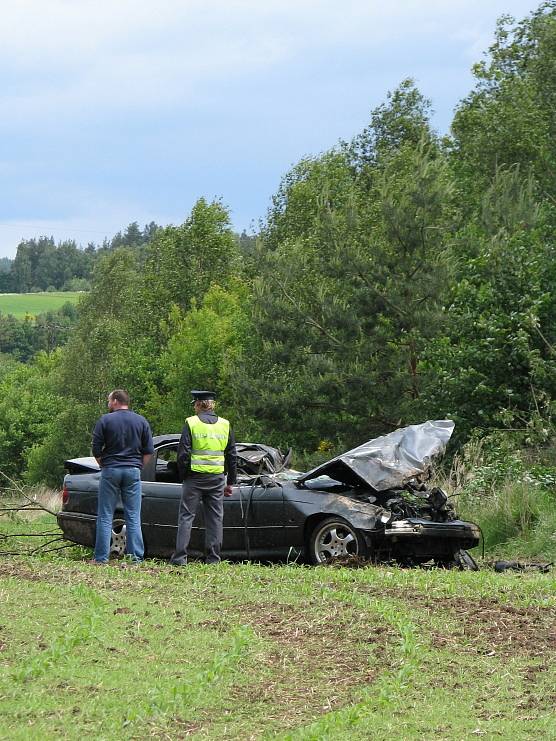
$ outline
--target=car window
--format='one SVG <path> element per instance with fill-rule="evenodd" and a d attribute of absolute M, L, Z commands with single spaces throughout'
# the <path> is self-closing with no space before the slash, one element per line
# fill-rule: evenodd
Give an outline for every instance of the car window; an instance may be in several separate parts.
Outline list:
<path fill-rule="evenodd" d="M 155 481 L 171 483 L 178 483 L 177 452 L 177 443 L 158 449 L 156 454 L 155 475 Z"/>

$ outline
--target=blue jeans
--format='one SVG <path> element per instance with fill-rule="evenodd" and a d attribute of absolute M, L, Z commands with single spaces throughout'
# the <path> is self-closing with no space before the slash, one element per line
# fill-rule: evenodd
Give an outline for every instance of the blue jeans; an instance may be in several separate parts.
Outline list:
<path fill-rule="evenodd" d="M 110 545 L 114 512 L 121 495 L 126 526 L 126 552 L 134 561 L 142 561 L 144 556 L 144 547 L 141 529 L 141 488 L 140 469 L 136 467 L 107 467 L 101 469 L 101 473 L 98 497 L 98 504 L 94 558 L 97 562 L 107 562 L 109 557 Z"/>

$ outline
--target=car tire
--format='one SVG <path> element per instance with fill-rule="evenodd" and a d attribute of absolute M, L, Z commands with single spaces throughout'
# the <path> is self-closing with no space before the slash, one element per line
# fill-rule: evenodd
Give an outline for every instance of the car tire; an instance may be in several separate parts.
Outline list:
<path fill-rule="evenodd" d="M 126 542 L 126 527 L 125 523 L 119 522 L 114 522 L 112 529 L 110 543 L 110 557 L 121 557 L 125 554 Z"/>
<path fill-rule="evenodd" d="M 329 517 L 320 521 L 312 531 L 307 542 L 307 558 L 311 564 L 322 564 L 334 558 L 343 558 L 351 556 L 357 556 L 365 558 L 368 556 L 368 549 L 361 533 L 341 517 Z"/>

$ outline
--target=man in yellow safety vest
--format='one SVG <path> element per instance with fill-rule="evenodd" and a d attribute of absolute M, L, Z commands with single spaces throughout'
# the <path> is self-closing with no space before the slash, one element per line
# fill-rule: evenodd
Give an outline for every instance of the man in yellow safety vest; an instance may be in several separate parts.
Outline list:
<path fill-rule="evenodd" d="M 232 495 L 232 485 L 236 483 L 237 461 L 234 436 L 229 421 L 216 415 L 214 410 L 216 396 L 214 392 L 193 390 L 192 394 L 195 414 L 187 419 L 182 432 L 178 449 L 178 466 L 182 487 L 175 552 L 171 559 L 171 563 L 179 566 L 186 565 L 192 526 L 200 503 L 203 505 L 205 525 L 205 563 L 218 563 L 221 559 L 220 555 L 223 536 L 223 497 Z"/>

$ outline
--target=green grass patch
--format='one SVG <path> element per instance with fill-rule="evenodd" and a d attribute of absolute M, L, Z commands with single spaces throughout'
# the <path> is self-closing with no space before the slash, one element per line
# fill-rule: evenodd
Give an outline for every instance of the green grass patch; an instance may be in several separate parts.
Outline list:
<path fill-rule="evenodd" d="M 360 569 L 224 563 L 217 567 L 194 564 L 180 570 L 152 560 L 140 568 L 96 567 L 84 562 L 90 553 L 74 548 L 44 556 L 0 557 L 0 739 L 161 738 L 226 739 L 367 739 L 500 737 L 505 738 L 550 738 L 556 736 L 555 700 L 556 674 L 556 580 L 551 574 L 499 574 L 369 567 Z M 29 524 L 35 529 L 52 523 L 40 519 Z"/>
<path fill-rule="evenodd" d="M 27 315 L 34 317 L 45 312 L 59 310 L 66 302 L 77 303 L 84 294 L 81 292 L 44 292 L 40 293 L 14 294 L 0 294 L 0 313 L 5 314 L 11 314 L 17 318 L 22 319 Z"/>
<path fill-rule="evenodd" d="M 463 495 L 455 500 L 459 516 L 477 522 L 481 527 L 485 540 L 486 553 L 492 557 L 536 559 L 556 563 L 556 495 L 553 491 L 521 481 L 514 482 L 507 480 L 488 495 Z"/>

